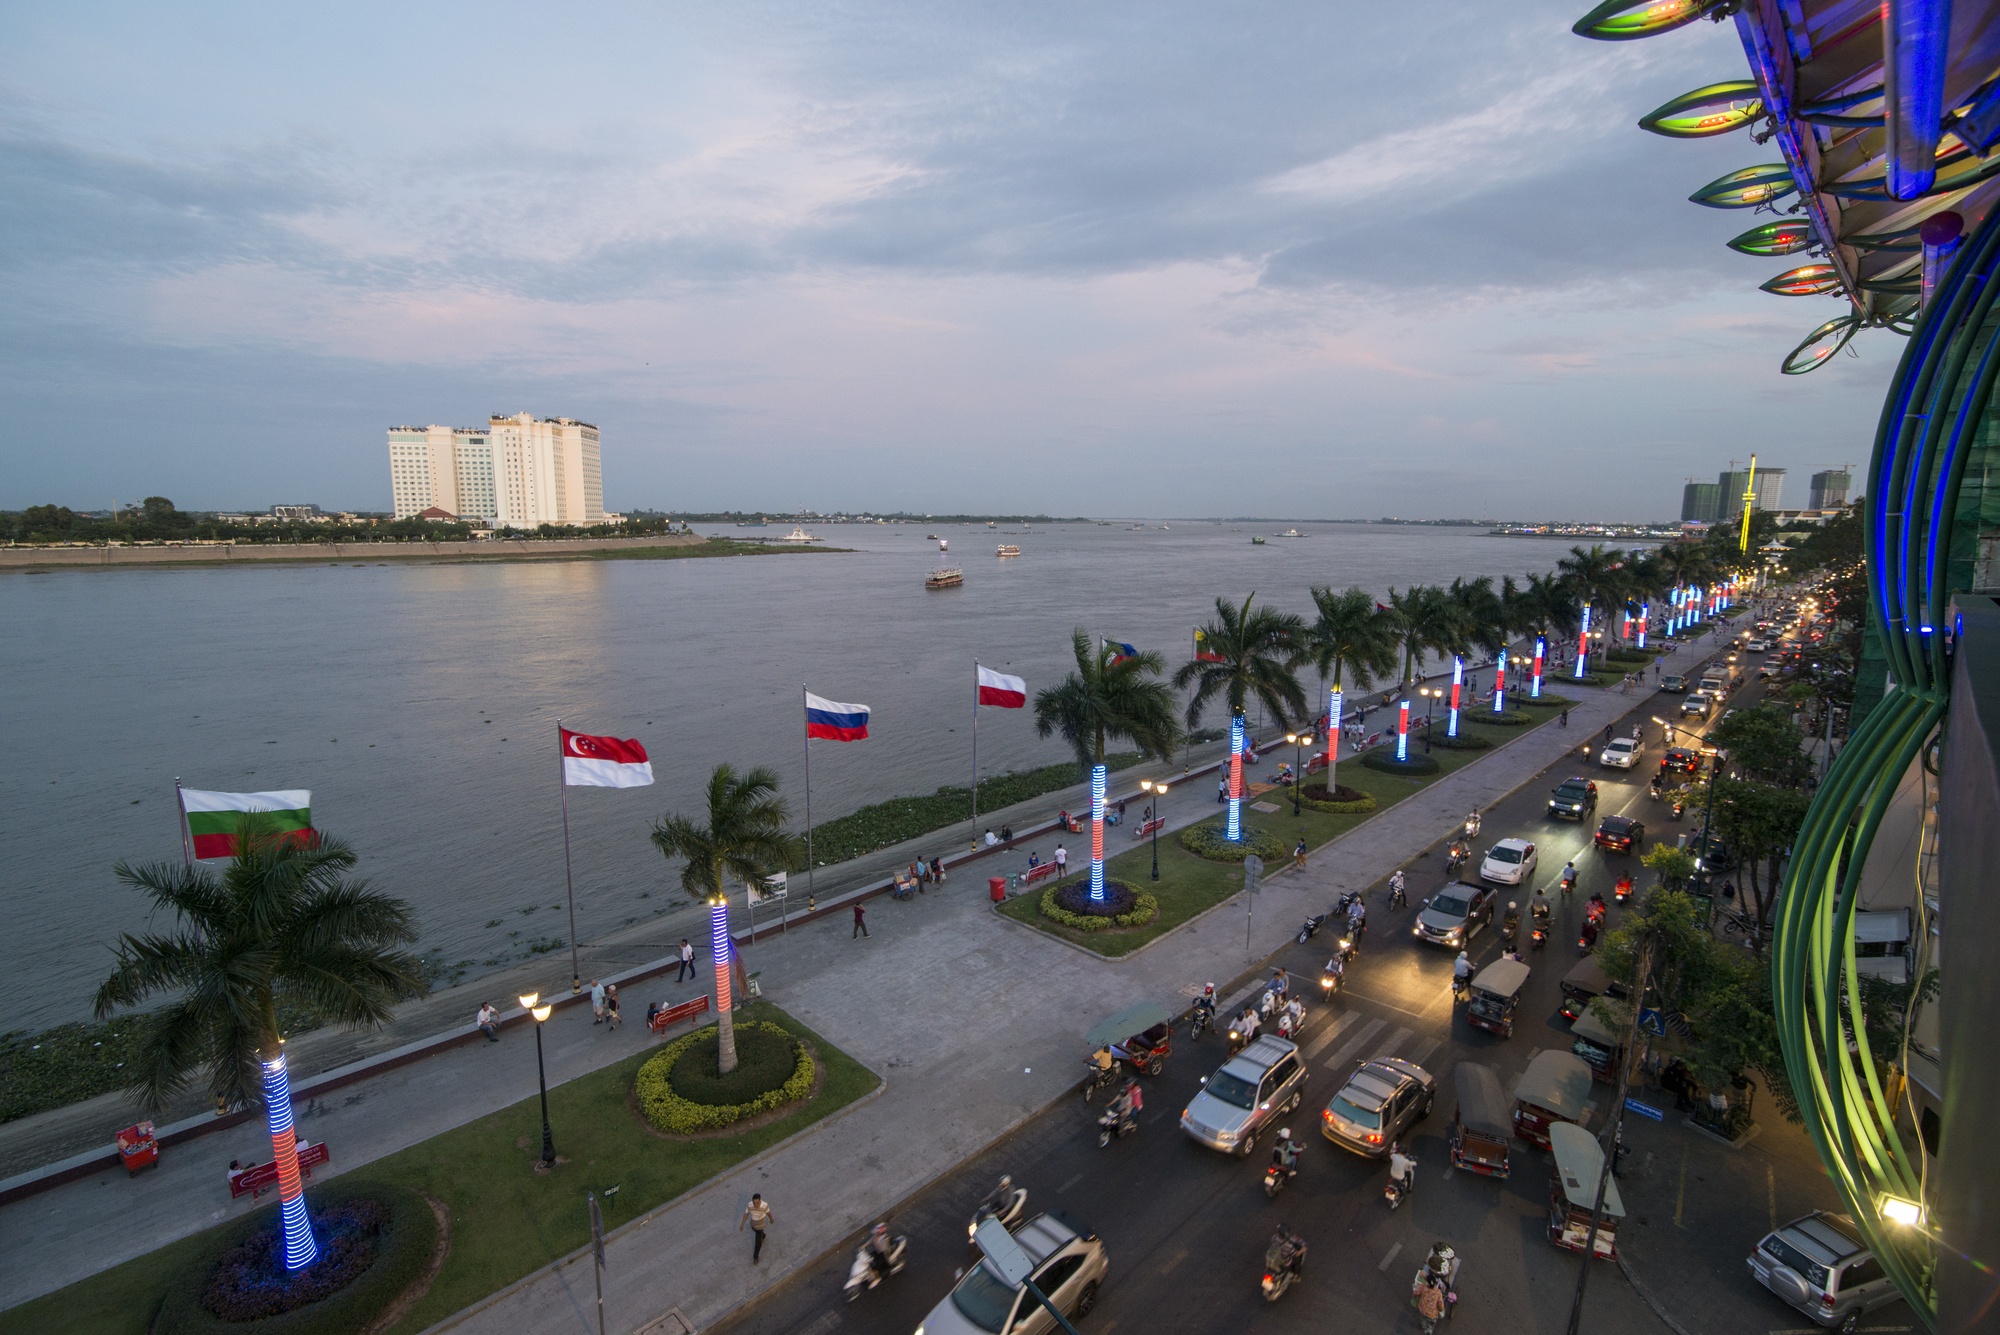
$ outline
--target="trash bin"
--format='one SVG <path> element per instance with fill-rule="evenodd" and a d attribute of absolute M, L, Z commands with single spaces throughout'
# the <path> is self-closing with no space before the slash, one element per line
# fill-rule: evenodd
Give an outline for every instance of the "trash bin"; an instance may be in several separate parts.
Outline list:
<path fill-rule="evenodd" d="M 989 892 L 992 902 L 999 903 L 1005 901 L 1007 886 L 1007 878 L 1003 876 L 989 877 Z"/>

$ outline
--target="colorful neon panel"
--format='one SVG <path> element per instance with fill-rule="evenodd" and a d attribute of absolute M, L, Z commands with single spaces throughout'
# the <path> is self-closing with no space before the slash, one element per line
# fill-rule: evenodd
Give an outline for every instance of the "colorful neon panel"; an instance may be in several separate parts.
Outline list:
<path fill-rule="evenodd" d="M 1327 784 L 1330 797 L 1334 784 L 1334 771 L 1338 757 L 1338 748 L 1343 716 L 1343 691 L 1337 686 L 1330 688 L 1329 701 L 1327 739 L 1327 765 L 1328 771 Z"/>
<path fill-rule="evenodd" d="M 1737 80 L 1709 85 L 1674 98 L 1639 120 L 1639 128 L 1667 137 L 1682 138 L 1701 138 L 1731 132 L 1763 116 L 1763 105 L 1756 83 L 1750 80 Z"/>
<path fill-rule="evenodd" d="M 1716 179 L 1689 196 L 1691 202 L 1708 207 L 1725 209 L 1746 208 L 1768 203 L 1795 192 L 1797 188 L 1789 167 L 1782 162 L 1744 168 Z"/>
<path fill-rule="evenodd" d="M 1759 286 L 1761 290 L 1777 295 L 1794 296 L 1813 296 L 1838 291 L 1842 285 L 1838 272 L 1833 265 L 1826 263 L 1814 263 L 1801 266 L 1774 277 Z"/>
<path fill-rule="evenodd" d="M 1782 367 L 1783 373 L 1789 375 L 1803 374 L 1815 369 L 1841 350 L 1860 328 L 1861 316 L 1851 313 L 1827 321 L 1810 333 L 1784 360 Z"/>
<path fill-rule="evenodd" d="M 1092 840 L 1090 875 L 1090 897 L 1093 902 L 1102 902 L 1105 897 L 1103 822 L 1106 802 L 1107 766 L 1100 764 L 1093 767 L 1091 776 Z M 1236 767 L 1240 773 L 1240 752 Z"/>
<path fill-rule="evenodd" d="M 1464 662 L 1462 657 L 1454 656 L 1453 675 L 1448 718 L 1448 736 L 1454 738 L 1458 736 L 1458 726 L 1463 684 Z"/>
<path fill-rule="evenodd" d="M 1572 31 L 1577 35 L 1595 40 L 1612 41 L 1633 40 L 1672 30 L 1694 21 L 1718 4 L 1720 0 L 1604 0 L 1573 25 Z"/>
<path fill-rule="evenodd" d="M 1817 237 L 1810 222 L 1801 220 L 1785 220 L 1764 224 L 1746 231 L 1725 244 L 1740 253 L 1763 257 L 1780 257 L 1808 249 L 1817 243 Z"/>
<path fill-rule="evenodd" d="M 1399 702 L 1398 727 L 1396 758 L 1399 763 L 1408 760 L 1408 747 L 1410 702 L 1406 699 Z"/>
<path fill-rule="evenodd" d="M 1230 761 L 1226 837 L 1233 842 L 1242 839 L 1241 811 L 1244 722 L 1241 715 L 1232 718 L 1230 737 Z"/>
<path fill-rule="evenodd" d="M 1505 713 L 1505 678 L 1507 657 L 1504 651 L 1496 656 L 1493 707 L 1494 714 Z"/>
<path fill-rule="evenodd" d="M 1537 636 L 1530 687 L 1530 698 L 1539 699 L 1541 695 L 1544 662 L 1546 655 L 1546 636 Z"/>
<path fill-rule="evenodd" d="M 319 1256 L 302 1191 L 292 1107 L 285 1057 L 281 1053 L 275 1060 L 262 1063 L 268 1126 L 278 1173 L 284 1241 L 284 1262 L 287 1269 L 295 1272 L 311 1265 Z"/>

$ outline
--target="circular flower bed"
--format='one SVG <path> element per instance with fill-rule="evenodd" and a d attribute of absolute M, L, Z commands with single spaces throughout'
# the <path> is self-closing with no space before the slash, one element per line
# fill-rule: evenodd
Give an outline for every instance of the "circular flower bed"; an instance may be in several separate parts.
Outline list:
<path fill-rule="evenodd" d="M 1509 727 L 1523 727 L 1533 721 L 1532 717 L 1523 710 L 1516 708 L 1499 714 L 1482 714 L 1476 721 L 1490 726 Z"/>
<path fill-rule="evenodd" d="M 1362 814 L 1375 810 L 1378 804 L 1374 795 L 1340 784 L 1330 793 L 1324 783 L 1306 785 L 1299 794 L 1303 804 L 1315 810 L 1335 814 Z"/>
<path fill-rule="evenodd" d="M 1268 862 L 1284 856 L 1287 850 L 1277 837 L 1245 825 L 1242 840 L 1233 842 L 1227 839 L 1223 825 L 1210 822 L 1184 828 L 1177 837 L 1186 851 L 1212 861 L 1239 862 L 1253 852 Z"/>
<path fill-rule="evenodd" d="M 635 1077 L 635 1091 L 642 1114 L 657 1129 L 677 1135 L 718 1129 L 803 1099 L 812 1089 L 818 1067 L 805 1044 L 780 1026 L 765 1020 L 737 1024 L 734 1029 L 739 1066 L 727 1076 L 716 1075 L 719 1034 L 713 1027 L 695 1031 L 668 1044 L 640 1067 Z"/>
<path fill-rule="evenodd" d="M 1080 931 L 1093 932 L 1144 926 L 1153 921 L 1158 911 L 1156 898 L 1122 882 L 1106 879 L 1106 900 L 1099 905 L 1088 899 L 1088 881 L 1048 887 L 1041 896 L 1039 910 L 1044 917 L 1061 926 Z"/>
<path fill-rule="evenodd" d="M 1366 753 L 1360 762 L 1364 765 L 1381 772 L 1406 776 L 1419 776 L 1437 773 L 1440 767 L 1437 760 L 1420 752 L 1412 752 L 1405 761 L 1396 761 L 1393 748 L 1380 748 Z"/>
<path fill-rule="evenodd" d="M 152 1329 L 159 1335 L 216 1335 L 223 1331 L 278 1335 L 333 1335 L 361 1330 L 399 1298 L 428 1267 L 438 1244 L 437 1218 L 418 1194 L 389 1184 L 358 1182 L 311 1191 L 307 1199 L 320 1255 L 313 1265 L 295 1275 L 284 1268 L 282 1227 L 275 1204 L 261 1209 L 218 1238 L 211 1253 L 180 1270 L 169 1288 Z"/>

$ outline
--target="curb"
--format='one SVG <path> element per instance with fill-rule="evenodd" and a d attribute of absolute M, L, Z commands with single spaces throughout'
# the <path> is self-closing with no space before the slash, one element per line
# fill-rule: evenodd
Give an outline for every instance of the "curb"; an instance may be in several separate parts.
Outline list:
<path fill-rule="evenodd" d="M 1640 1282 L 1627 1265 L 1622 1251 L 1616 1263 L 1621 1274 L 1633 1291 L 1646 1305 L 1662 1323 L 1677 1335 L 1690 1335 L 1689 1331 L 1673 1318 Z"/>

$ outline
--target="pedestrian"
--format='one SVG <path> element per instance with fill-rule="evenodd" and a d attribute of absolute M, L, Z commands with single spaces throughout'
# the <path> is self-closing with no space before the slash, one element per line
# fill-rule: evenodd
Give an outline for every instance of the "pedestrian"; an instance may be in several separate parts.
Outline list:
<path fill-rule="evenodd" d="M 1414 1304 L 1418 1309 L 1424 1335 L 1434 1335 L 1439 1322 L 1445 1317 L 1446 1299 L 1440 1287 L 1434 1284 L 1421 1283 L 1414 1297 Z"/>
<path fill-rule="evenodd" d="M 477 1014 L 476 1025 L 490 1042 L 499 1042 L 498 1033 L 497 1010 L 490 1001 L 482 1003 Z"/>
<path fill-rule="evenodd" d="M 1226 803 L 1229 795 L 1229 786 L 1226 778 L 1219 778 L 1218 783 L 1218 795 L 1217 799 L 1219 804 Z"/>
<path fill-rule="evenodd" d="M 930 869 L 933 882 L 942 885 L 945 879 L 945 873 L 940 857 L 934 857 L 930 861 Z"/>
<path fill-rule="evenodd" d="M 913 861 L 909 866 L 907 874 L 911 885 L 915 887 L 919 893 L 924 893 L 923 884 L 926 870 L 922 861 Z"/>
<path fill-rule="evenodd" d="M 696 973 L 693 961 L 694 955 L 693 947 L 688 939 L 682 938 L 679 947 L 679 971 L 676 978 L 677 983 L 688 978 L 694 977 Z"/>
<path fill-rule="evenodd" d="M 748 1223 L 754 1235 L 753 1265 L 760 1260 L 762 1248 L 766 1240 L 766 1231 L 774 1219 L 774 1211 L 759 1193 L 752 1193 L 749 1203 L 739 1223 L 739 1233 Z"/>
<path fill-rule="evenodd" d="M 1307 842 L 1302 836 L 1294 850 L 1294 866 L 1303 869 L 1307 861 Z"/>
<path fill-rule="evenodd" d="M 601 982 L 593 978 L 589 989 L 594 1015 L 593 1024 L 602 1023 L 604 1016 L 605 990 Z"/>
<path fill-rule="evenodd" d="M 1561 727 L 1566 728 L 1569 726 L 1569 709 L 1563 709 L 1560 714 L 1559 719 Z"/>
<path fill-rule="evenodd" d="M 983 841 L 986 847 L 991 847 L 996 846 L 999 841 L 993 830 L 989 827 L 985 832 Z"/>
<path fill-rule="evenodd" d="M 1059 843 L 1054 852 L 1054 859 L 1057 869 L 1057 876 L 1059 881 L 1066 876 L 1067 856 L 1066 850 L 1063 845 Z"/>
<path fill-rule="evenodd" d="M 617 1028 L 621 1020 L 617 990 L 615 984 L 608 984 L 605 990 L 605 1014 L 608 1032 Z"/>
<path fill-rule="evenodd" d="M 858 901 L 853 905 L 853 931 L 850 938 L 865 937 L 870 935 L 865 920 L 865 910 L 862 902 Z"/>
<path fill-rule="evenodd" d="M 1010 824 L 1003 824 L 1001 832 L 1001 838 L 1002 842 L 1010 842 L 1014 837 Z"/>

